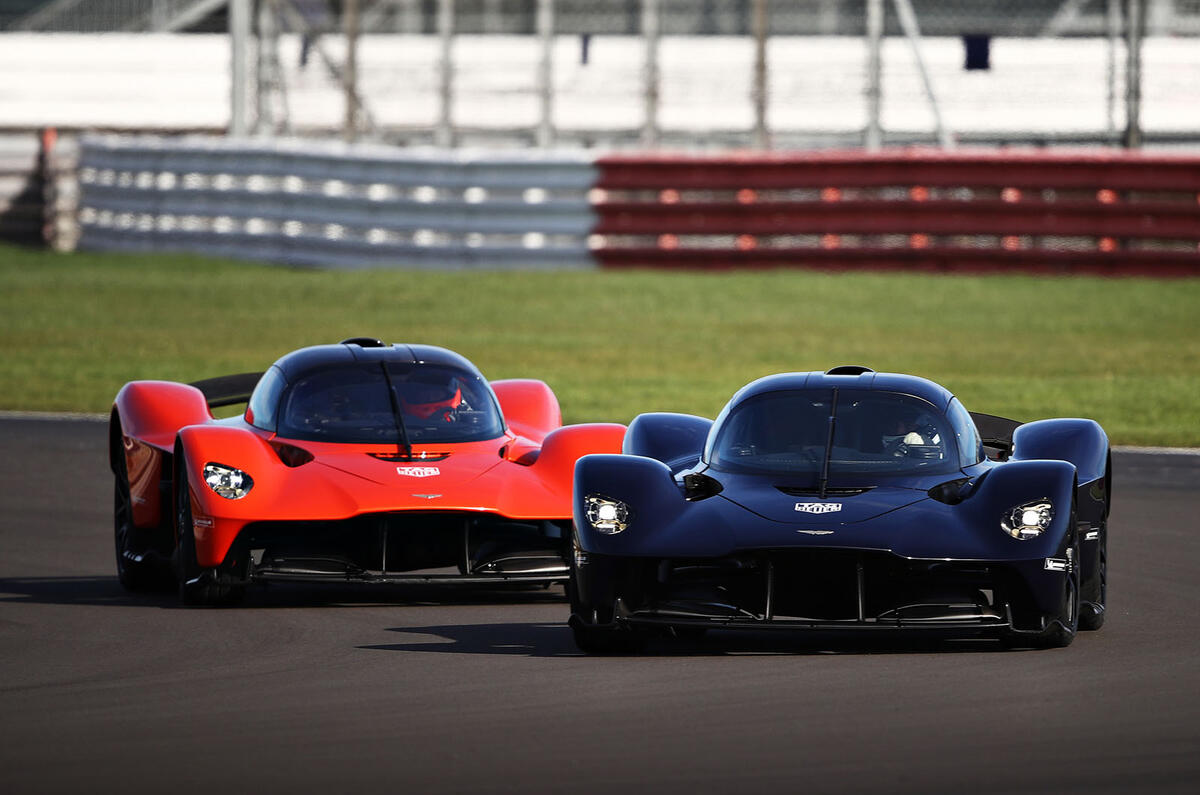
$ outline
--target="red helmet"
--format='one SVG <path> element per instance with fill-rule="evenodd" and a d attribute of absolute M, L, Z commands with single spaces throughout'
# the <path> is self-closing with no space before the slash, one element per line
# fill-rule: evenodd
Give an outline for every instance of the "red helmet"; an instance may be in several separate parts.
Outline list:
<path fill-rule="evenodd" d="M 456 385 L 451 393 L 449 385 L 439 385 L 414 382 L 408 382 L 400 385 L 401 404 L 403 412 L 421 419 L 428 419 L 442 412 L 446 422 L 452 421 L 452 413 L 462 402 L 462 388 Z"/>

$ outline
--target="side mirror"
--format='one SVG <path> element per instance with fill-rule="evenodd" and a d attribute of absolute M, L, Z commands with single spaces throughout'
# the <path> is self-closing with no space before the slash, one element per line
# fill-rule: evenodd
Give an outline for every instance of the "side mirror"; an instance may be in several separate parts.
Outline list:
<path fill-rule="evenodd" d="M 723 490 L 723 485 L 713 477 L 703 473 L 688 473 L 683 476 L 684 492 L 685 499 L 692 502 L 699 501 L 714 496 Z"/>

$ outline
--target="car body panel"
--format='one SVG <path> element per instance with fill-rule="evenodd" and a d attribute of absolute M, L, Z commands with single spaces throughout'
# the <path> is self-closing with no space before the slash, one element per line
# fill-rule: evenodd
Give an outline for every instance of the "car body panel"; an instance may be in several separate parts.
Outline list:
<path fill-rule="evenodd" d="M 1032 540 L 1016 540 L 1001 531 L 995 516 L 1021 502 L 1046 496 L 1070 503 L 1074 468 L 1062 461 L 1015 462 L 986 473 L 972 499 L 948 506 L 913 488 L 881 487 L 852 497 L 789 497 L 771 486 L 743 488 L 735 500 L 725 494 L 746 478 L 733 478 L 731 486 L 718 495 L 695 503 L 686 500 L 669 469 L 660 462 L 643 457 L 593 455 L 578 461 L 576 469 L 575 515 L 585 516 L 583 500 L 588 492 L 629 503 L 636 512 L 627 530 L 614 535 L 599 533 L 585 521 L 575 523 L 579 544 L 584 551 L 613 556 L 705 557 L 729 555 L 738 550 L 790 548 L 831 548 L 879 550 L 910 558 L 1013 561 L 1037 559 L 1056 554 L 1069 531 L 1067 514 L 1057 516 L 1051 530 Z M 841 506 L 841 511 L 818 514 L 801 513 L 793 508 L 797 502 Z M 764 502 L 770 502 L 772 515 L 764 517 Z M 752 510 L 742 503 L 754 504 L 759 510 Z"/>
<path fill-rule="evenodd" d="M 189 426 L 179 431 L 195 511 L 214 524 L 210 527 L 196 526 L 197 555 L 202 566 L 214 566 L 224 559 L 235 536 L 246 523 L 259 520 L 284 521 L 336 521 L 362 514 L 407 511 L 456 511 L 492 513 L 515 520 L 570 519 L 570 472 L 576 458 L 589 450 L 618 448 L 625 428 L 615 423 L 561 428 L 548 435 L 539 456 L 525 464 L 504 459 L 499 452 L 517 439 L 508 435 L 494 440 L 456 445 L 435 445 L 430 449 L 414 446 L 412 459 L 401 462 L 377 459 L 396 454 L 395 445 L 351 445 L 288 441 L 291 445 L 313 452 L 315 461 L 296 468 L 285 466 L 258 429 L 215 425 Z M 233 465 L 254 475 L 254 488 L 242 499 L 228 500 L 194 484 L 203 483 L 202 467 L 211 462 Z"/>

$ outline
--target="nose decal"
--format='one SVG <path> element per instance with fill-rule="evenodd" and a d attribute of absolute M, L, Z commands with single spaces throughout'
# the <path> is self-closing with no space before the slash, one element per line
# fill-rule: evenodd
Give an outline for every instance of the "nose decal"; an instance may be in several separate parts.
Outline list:
<path fill-rule="evenodd" d="M 795 511 L 813 514 L 824 514 L 842 511 L 842 503 L 805 503 L 799 502 L 795 504 Z"/>
<path fill-rule="evenodd" d="M 396 469 L 398 475 L 406 477 L 413 477 L 422 478 L 440 475 L 440 469 L 435 466 L 397 466 Z"/>

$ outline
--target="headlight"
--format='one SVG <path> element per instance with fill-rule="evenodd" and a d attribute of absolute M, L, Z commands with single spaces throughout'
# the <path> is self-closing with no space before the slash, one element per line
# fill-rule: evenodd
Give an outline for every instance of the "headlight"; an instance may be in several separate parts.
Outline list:
<path fill-rule="evenodd" d="M 596 495 L 587 495 L 585 499 L 586 518 L 589 524 L 598 532 L 611 535 L 621 532 L 627 528 L 631 515 L 629 507 L 623 502 Z"/>
<path fill-rule="evenodd" d="M 1001 528 L 1011 536 L 1019 540 L 1024 540 L 1037 537 L 1049 527 L 1054 515 L 1053 505 L 1049 499 L 1042 499 L 1014 507 L 1007 512 L 1001 520 Z"/>
<path fill-rule="evenodd" d="M 203 474 L 206 483 L 215 493 L 224 498 L 234 500 L 244 497 L 253 488 L 253 481 L 251 477 L 241 470 L 216 463 L 209 462 L 204 467 Z"/>

